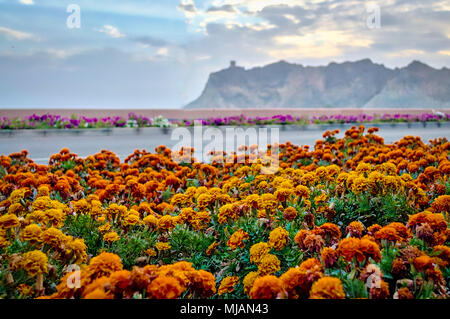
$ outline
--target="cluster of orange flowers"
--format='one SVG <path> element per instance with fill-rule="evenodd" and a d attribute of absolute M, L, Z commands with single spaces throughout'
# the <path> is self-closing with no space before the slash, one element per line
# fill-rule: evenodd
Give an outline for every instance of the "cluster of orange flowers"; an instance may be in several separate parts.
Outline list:
<path fill-rule="evenodd" d="M 420 287 L 431 287 L 429 297 L 443 298 L 449 296 L 450 234 L 449 227 L 450 201 L 448 176 L 450 143 L 444 138 L 426 144 L 416 137 L 408 136 L 390 145 L 384 144 L 375 127 L 366 131 L 361 125 L 347 131 L 342 139 L 335 138 L 338 132 L 325 132 L 324 139 L 316 142 L 314 148 L 286 143 L 279 145 L 280 169 L 273 174 L 261 174 L 262 162 L 250 162 L 257 146 L 250 146 L 246 155 L 233 154 L 235 161 L 224 163 L 212 160 L 211 164 L 199 163 L 192 159 L 187 164 L 174 161 L 173 152 L 165 146 L 158 147 L 155 153 L 137 150 L 122 163 L 113 152 L 104 151 L 83 159 L 66 149 L 50 157 L 49 165 L 39 165 L 28 159 L 26 151 L 0 157 L 0 280 L 22 297 L 64 298 L 193 298 L 247 296 L 251 298 L 349 298 L 349 282 L 363 282 L 369 298 L 416 298 Z M 412 213 L 405 219 L 399 210 L 397 219 L 364 225 L 368 215 L 347 224 L 343 222 L 351 207 L 344 213 L 335 206 L 350 195 L 356 199 L 394 197 L 403 198 Z M 202 236 L 207 248 L 197 253 L 195 262 L 184 256 L 194 256 L 189 250 L 175 251 L 181 230 L 192 237 Z M 138 238 L 145 243 L 133 267 L 124 268 L 123 259 L 127 257 L 118 247 L 130 238 Z M 98 240 L 88 245 L 74 223 L 85 217 L 99 235 Z M 77 274 L 81 285 L 75 289 L 67 283 Z M 197 260 L 209 260 L 212 255 L 218 260 L 215 266 Z M 68 271 L 73 264 L 79 267 L 78 274 Z M 392 261 L 388 272 L 386 262 L 390 252 Z M 10 296 L 6 287 L 1 296 Z M 377 220 L 374 212 L 370 220 Z"/>

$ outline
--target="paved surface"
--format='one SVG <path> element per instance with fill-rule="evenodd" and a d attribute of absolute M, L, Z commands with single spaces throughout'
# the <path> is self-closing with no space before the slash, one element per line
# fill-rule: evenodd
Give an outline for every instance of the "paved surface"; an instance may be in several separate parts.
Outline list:
<path fill-rule="evenodd" d="M 29 150 L 29 157 L 39 164 L 47 163 L 50 155 L 59 152 L 63 147 L 67 147 L 73 152 L 82 157 L 86 157 L 105 149 L 115 152 L 122 160 L 136 149 L 145 149 L 152 152 L 158 145 L 164 145 L 177 150 L 181 145 L 194 146 L 197 150 L 200 146 L 193 144 L 202 140 L 197 138 L 200 134 L 194 134 L 192 128 L 190 132 L 190 139 L 188 134 L 183 138 L 172 135 L 174 131 L 165 132 L 161 129 L 153 128 L 146 128 L 139 131 L 132 129 L 115 129 L 108 131 L 89 130 L 75 131 L 49 131 L 45 135 L 40 131 L 16 131 L 10 134 L 0 131 L 0 155 L 5 155 L 25 149 Z M 450 124 L 440 126 L 428 124 L 426 128 L 418 125 L 409 128 L 405 125 L 399 125 L 392 127 L 388 125 L 383 126 L 377 125 L 381 128 L 378 134 L 384 138 L 386 143 L 391 143 L 398 140 L 407 135 L 420 136 L 425 143 L 434 138 L 443 137 L 450 139 Z M 315 141 L 322 138 L 323 132 L 328 129 L 339 128 L 341 132 L 338 136 L 343 136 L 343 132 L 350 126 L 334 126 L 320 127 L 314 126 L 307 129 L 303 128 L 287 127 L 278 129 L 280 144 L 289 141 L 298 145 L 314 145 Z M 224 148 L 233 146 L 233 140 L 236 145 L 244 144 L 232 135 L 227 136 L 225 128 L 221 128 L 219 135 L 223 134 Z M 267 133 L 260 131 L 260 138 L 265 136 L 267 140 L 248 141 L 247 144 L 258 143 L 262 148 L 267 144 L 276 141 L 270 136 L 270 127 Z M 203 138 L 203 147 L 205 150 L 212 140 Z M 202 131 L 204 137 L 206 128 L 205 126 Z M 243 138 L 243 134 L 238 134 L 239 138 Z M 186 129 L 180 133 L 187 133 Z"/>
<path fill-rule="evenodd" d="M 253 117 L 257 116 L 264 117 L 280 114 L 285 115 L 300 116 L 303 118 L 308 118 L 314 116 L 329 115 L 354 115 L 365 114 L 369 115 L 380 114 L 394 114 L 398 113 L 403 114 L 416 114 L 431 113 L 433 109 L 395 108 L 386 109 L 380 108 L 373 109 L 367 108 L 280 108 L 274 109 L 252 108 L 246 109 L 194 109 L 190 110 L 182 109 L 0 109 L 0 117 L 8 117 L 12 118 L 17 117 L 22 118 L 29 115 L 36 114 L 40 115 L 48 113 L 69 117 L 74 114 L 76 115 L 90 117 L 99 117 L 116 116 L 127 117 L 130 112 L 151 118 L 161 115 L 167 118 L 174 119 L 191 119 L 234 116 L 238 116 L 243 114 L 249 117 Z M 434 109 L 447 114 L 450 109 Z"/>

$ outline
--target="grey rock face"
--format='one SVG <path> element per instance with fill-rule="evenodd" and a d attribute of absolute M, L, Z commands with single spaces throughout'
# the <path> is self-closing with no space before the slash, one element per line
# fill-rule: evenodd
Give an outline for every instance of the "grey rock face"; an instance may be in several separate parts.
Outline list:
<path fill-rule="evenodd" d="M 450 70 L 446 68 L 438 70 L 420 62 L 415 61 L 403 68 L 390 69 L 382 65 L 373 63 L 369 58 L 360 61 L 339 63 L 331 63 L 327 66 L 307 67 L 282 61 L 262 67 L 258 67 L 247 70 L 232 63 L 229 68 L 210 74 L 208 81 L 200 97 L 188 104 L 185 108 L 291 108 L 314 107 L 358 107 L 362 108 L 403 107 L 429 108 L 438 107 L 450 107 Z"/>

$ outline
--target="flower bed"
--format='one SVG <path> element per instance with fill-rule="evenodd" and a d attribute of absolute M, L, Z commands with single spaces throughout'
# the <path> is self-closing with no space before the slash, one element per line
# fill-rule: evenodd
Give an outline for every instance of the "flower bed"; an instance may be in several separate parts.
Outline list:
<path fill-rule="evenodd" d="M 137 150 L 123 162 L 113 153 L 106 150 L 83 159 L 65 149 L 49 158 L 49 165 L 38 165 L 28 158 L 26 151 L 0 157 L 0 298 L 7 298 L 262 298 L 298 298 L 327 299 L 366 298 L 379 299 L 448 298 L 450 273 L 449 220 L 450 207 L 449 156 L 450 144 L 444 137 L 426 144 L 410 135 L 388 146 L 376 133 L 378 129 L 361 127 L 349 129 L 341 140 L 336 137 L 337 131 L 327 131 L 313 149 L 285 143 L 280 145 L 280 169 L 272 174 L 261 174 L 262 164 L 232 162 L 225 165 L 218 162 L 178 164 L 172 158 L 179 155 L 160 145 L 153 154 Z M 258 150 L 252 145 L 248 150 L 248 161 Z"/>
<path fill-rule="evenodd" d="M 276 115 L 269 117 L 260 117 L 234 116 L 192 120 L 182 119 L 174 119 L 170 120 L 160 116 L 152 119 L 147 117 L 138 115 L 131 113 L 125 118 L 116 116 L 99 118 L 95 117 L 91 118 L 83 116 L 64 117 L 57 115 L 48 114 L 27 116 L 22 119 L 4 117 L 0 119 L 0 129 L 6 130 L 17 129 L 76 129 L 133 127 L 137 128 L 144 127 L 163 127 L 194 126 L 195 121 L 204 125 L 218 126 L 229 125 L 247 126 L 250 125 L 298 125 L 321 124 L 353 124 L 358 123 L 362 124 L 377 123 L 416 123 L 439 122 L 448 122 L 450 119 L 450 114 L 436 112 L 434 113 L 426 113 L 418 115 L 406 114 L 394 114 L 372 115 L 363 114 L 355 115 L 349 115 L 313 116 L 309 118 L 294 117 L 290 115 Z"/>

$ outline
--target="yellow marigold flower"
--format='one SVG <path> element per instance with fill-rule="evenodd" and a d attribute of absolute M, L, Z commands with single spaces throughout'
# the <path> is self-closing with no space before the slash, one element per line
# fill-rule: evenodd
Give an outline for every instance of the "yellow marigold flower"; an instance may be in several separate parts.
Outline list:
<path fill-rule="evenodd" d="M 146 250 L 145 251 L 145 252 L 148 256 L 153 257 L 157 255 L 156 251 L 154 249 L 150 248 Z"/>
<path fill-rule="evenodd" d="M 367 179 L 363 177 L 358 177 L 354 179 L 352 184 L 351 186 L 351 190 L 354 192 L 352 193 L 359 194 L 365 192 L 368 190 L 368 184 L 369 186 Z"/>
<path fill-rule="evenodd" d="M 26 271 L 31 278 L 39 274 L 47 273 L 48 269 L 47 266 L 48 262 L 48 258 L 46 254 L 39 250 L 35 250 L 33 251 L 27 252 L 23 254 L 23 258 L 20 263 L 21 267 Z"/>
<path fill-rule="evenodd" d="M 279 299 L 284 298 L 285 292 L 283 288 L 283 285 L 281 280 L 274 276 L 268 275 L 269 276 L 264 276 L 256 279 L 250 292 L 250 299 Z"/>
<path fill-rule="evenodd" d="M 280 250 L 286 245 L 289 238 L 289 232 L 284 229 L 281 227 L 277 227 L 276 229 L 272 230 L 269 236 L 269 246 L 275 248 L 276 250 Z"/>
<path fill-rule="evenodd" d="M 98 229 L 100 233 L 107 232 L 111 229 L 112 225 L 110 224 L 106 224 L 99 226 Z"/>
<path fill-rule="evenodd" d="M 0 217 L 0 228 L 6 229 L 18 227 L 20 224 L 19 220 L 17 216 L 13 214 L 8 213 Z"/>
<path fill-rule="evenodd" d="M 323 193 L 319 195 L 314 198 L 314 201 L 316 205 L 319 205 L 326 202 L 328 200 L 328 196 L 324 193 Z"/>
<path fill-rule="evenodd" d="M 66 237 L 62 232 L 61 230 L 51 227 L 53 228 L 49 228 L 42 232 L 41 236 L 41 240 L 42 242 L 51 246 L 55 248 L 58 248 L 62 246 L 66 241 Z"/>
<path fill-rule="evenodd" d="M 235 251 L 238 247 L 243 248 L 245 245 L 243 241 L 248 239 L 249 238 L 248 233 L 245 232 L 241 229 L 239 229 L 239 230 L 232 234 L 228 241 L 227 240 L 227 245 L 229 246 L 231 250 Z"/>
<path fill-rule="evenodd" d="M 123 226 L 132 226 L 140 224 L 140 215 L 138 211 L 132 209 L 127 213 L 122 222 Z"/>
<path fill-rule="evenodd" d="M 112 273 L 123 269 L 123 266 L 120 258 L 118 255 L 111 253 L 103 252 L 95 257 L 91 259 L 89 264 L 85 271 L 86 277 L 88 281 L 93 280 L 99 278 L 103 276 L 108 276 Z"/>
<path fill-rule="evenodd" d="M 75 213 L 81 214 L 85 214 L 89 212 L 91 208 L 91 206 L 86 199 L 85 200 L 84 198 L 77 201 L 72 201 L 72 205 Z"/>
<path fill-rule="evenodd" d="M 199 230 L 206 228 L 211 220 L 211 216 L 209 212 L 205 211 L 201 211 L 197 213 L 194 218 L 191 222 L 193 228 L 198 231 Z"/>
<path fill-rule="evenodd" d="M 258 205 L 260 209 L 272 209 L 277 207 L 278 205 L 278 201 L 276 197 L 272 194 L 268 193 L 261 195 L 259 200 Z"/>
<path fill-rule="evenodd" d="M 12 191 L 9 197 L 9 199 L 12 204 L 16 203 L 20 203 L 20 201 L 24 198 L 27 191 L 27 189 L 26 188 L 22 188 L 20 189 L 19 189 Z"/>
<path fill-rule="evenodd" d="M 275 273 L 280 270 L 280 265 L 281 263 L 277 256 L 272 254 L 265 254 L 261 259 L 258 265 L 258 271 L 260 275 L 270 275 Z"/>
<path fill-rule="evenodd" d="M 250 262 L 257 264 L 261 261 L 262 258 L 270 252 L 270 247 L 268 243 L 264 242 L 259 242 L 261 243 L 254 244 L 250 249 Z"/>
<path fill-rule="evenodd" d="M 48 186 L 44 185 L 42 185 L 38 187 L 37 192 L 37 197 L 48 196 L 49 196 L 50 192 Z"/>
<path fill-rule="evenodd" d="M 310 299 L 345 299 L 345 294 L 341 280 L 339 278 L 329 277 L 323 277 L 317 281 L 313 284 L 310 293 Z"/>
<path fill-rule="evenodd" d="M 42 231 L 38 224 L 30 224 L 24 228 L 20 234 L 20 239 L 23 241 L 27 241 L 33 244 L 40 242 L 41 238 Z"/>
<path fill-rule="evenodd" d="M 249 272 L 244 278 L 243 280 L 244 292 L 247 295 L 249 295 L 250 291 L 253 286 L 255 280 L 260 276 L 258 272 Z"/>
<path fill-rule="evenodd" d="M 154 228 L 156 228 L 158 224 L 158 218 L 156 216 L 152 215 L 147 215 L 142 221 L 144 225 Z"/>
<path fill-rule="evenodd" d="M 24 215 L 24 213 L 26 213 L 25 209 L 23 205 L 19 203 L 15 203 L 11 205 L 10 205 L 8 209 L 8 214 L 12 214 L 18 216 Z"/>
<path fill-rule="evenodd" d="M 165 242 L 158 242 L 155 244 L 155 248 L 159 251 L 163 251 L 171 249 L 171 245 L 169 243 Z"/>
<path fill-rule="evenodd" d="M 219 245 L 219 243 L 217 242 L 213 242 L 213 243 L 209 245 L 206 251 L 206 253 L 209 257 L 214 252 Z"/>
<path fill-rule="evenodd" d="M 234 291 L 234 286 L 239 283 L 239 277 L 235 276 L 230 276 L 226 277 L 222 280 L 218 290 L 218 294 L 221 295 L 222 295 L 225 293 L 230 293 Z"/>
<path fill-rule="evenodd" d="M 170 230 L 175 227 L 175 224 L 172 216 L 168 215 L 163 215 L 158 221 L 157 226 L 159 230 L 165 231 Z"/>
<path fill-rule="evenodd" d="M 211 195 L 207 193 L 202 193 L 204 194 L 200 194 L 197 198 L 197 207 L 201 210 L 202 210 L 208 207 L 210 203 L 214 200 L 212 196 Z"/>
<path fill-rule="evenodd" d="M 110 232 L 106 233 L 103 237 L 103 240 L 109 243 L 111 243 L 120 240 L 120 236 L 116 232 L 112 231 L 114 232 Z"/>
<path fill-rule="evenodd" d="M 360 174 L 369 173 L 372 169 L 372 165 L 370 163 L 366 163 L 362 162 L 361 163 L 360 162 L 356 168 L 356 172 Z"/>
<path fill-rule="evenodd" d="M 34 288 L 25 284 L 20 284 L 17 288 L 17 289 L 22 296 L 30 296 L 34 294 Z"/>
<path fill-rule="evenodd" d="M 86 249 L 87 249 L 84 239 L 77 238 L 72 240 L 68 240 L 65 245 L 66 253 L 66 254 L 70 254 L 73 255 L 74 259 L 74 263 L 78 264 L 86 261 L 87 257 Z"/>

